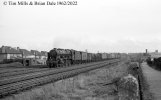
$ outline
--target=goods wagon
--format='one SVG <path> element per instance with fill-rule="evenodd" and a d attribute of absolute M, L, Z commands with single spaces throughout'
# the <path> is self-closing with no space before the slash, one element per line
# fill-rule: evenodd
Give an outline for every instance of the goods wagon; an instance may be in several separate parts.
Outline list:
<path fill-rule="evenodd" d="M 111 54 L 107 53 L 107 59 L 110 59 L 110 55 Z"/>
<path fill-rule="evenodd" d="M 116 58 L 120 58 L 122 56 L 118 53 L 110 53 L 109 56 L 109 58 L 113 59 Z"/>
<path fill-rule="evenodd" d="M 73 60 L 74 64 L 78 64 L 81 63 L 81 58 L 82 60 L 81 56 L 81 52 L 79 51 L 74 51 L 74 62 Z"/>
<path fill-rule="evenodd" d="M 107 58 L 107 53 L 102 53 L 101 55 L 103 60 L 106 60 Z"/>
<path fill-rule="evenodd" d="M 92 53 L 87 53 L 87 62 L 91 62 L 92 60 Z"/>
<path fill-rule="evenodd" d="M 92 61 L 95 61 L 93 62 L 98 61 L 102 60 L 102 56 L 101 53 L 94 53 L 96 54 L 92 54 L 91 59 L 92 57 Z"/>
<path fill-rule="evenodd" d="M 72 60 L 71 64 L 74 64 L 75 58 L 75 50 L 71 49 L 73 50 L 69 50 L 71 51 L 71 62 Z"/>
<path fill-rule="evenodd" d="M 115 58 L 115 54 L 114 53 L 110 53 L 109 56 L 110 60 L 111 59 Z"/>
<path fill-rule="evenodd" d="M 81 52 L 81 56 L 82 60 L 81 58 L 82 62 L 82 63 L 86 63 L 87 61 L 87 52 Z"/>
<path fill-rule="evenodd" d="M 94 62 L 96 61 L 96 55 L 97 54 L 93 53 L 91 55 L 91 61 Z"/>
<path fill-rule="evenodd" d="M 102 54 L 101 53 L 97 53 L 96 55 L 97 61 L 103 60 L 102 59 Z"/>

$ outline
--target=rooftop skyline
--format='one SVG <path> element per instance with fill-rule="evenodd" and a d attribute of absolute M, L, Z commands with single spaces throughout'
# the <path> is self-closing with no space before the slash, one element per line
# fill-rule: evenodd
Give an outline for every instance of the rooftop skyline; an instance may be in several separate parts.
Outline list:
<path fill-rule="evenodd" d="M 0 1 L 0 46 L 4 45 L 23 48 L 31 50 L 31 49 L 43 51 L 48 51 L 54 48 L 64 48 L 80 50 L 85 51 L 86 49 L 90 52 L 98 52 L 96 51 L 105 52 L 145 52 L 145 49 L 152 51 L 158 50 L 161 51 L 161 0 L 102 0 L 101 2 L 98 0 L 77 0 L 78 5 L 72 6 L 51 6 L 47 5 L 41 6 L 33 6 L 7 5 L 3 5 L 3 1 Z M 13 1 L 19 1 L 15 0 Z"/>

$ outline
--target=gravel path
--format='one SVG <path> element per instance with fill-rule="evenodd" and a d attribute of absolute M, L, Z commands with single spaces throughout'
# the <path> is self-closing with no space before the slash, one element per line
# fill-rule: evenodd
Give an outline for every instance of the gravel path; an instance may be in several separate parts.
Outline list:
<path fill-rule="evenodd" d="M 148 66 L 147 63 L 143 63 L 142 66 L 143 73 L 144 75 L 147 79 L 147 81 L 150 86 L 150 90 L 154 95 L 155 100 L 161 100 L 161 71 L 158 71 Z"/>

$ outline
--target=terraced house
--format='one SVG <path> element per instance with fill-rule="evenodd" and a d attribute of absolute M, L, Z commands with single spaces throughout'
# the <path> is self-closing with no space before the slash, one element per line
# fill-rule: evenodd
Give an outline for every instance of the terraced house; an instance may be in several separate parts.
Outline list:
<path fill-rule="evenodd" d="M 22 58 L 22 53 L 20 52 L 18 47 L 14 48 L 13 48 L 9 46 L 2 46 L 0 49 L 0 62 L 3 62 L 4 60 L 13 59 L 17 59 Z"/>
<path fill-rule="evenodd" d="M 39 64 L 46 64 L 47 56 L 47 52 L 46 51 L 42 51 L 40 52 L 36 50 L 31 50 L 31 52 L 35 57 L 36 62 Z"/>
<path fill-rule="evenodd" d="M 35 58 L 35 55 L 33 54 L 28 50 L 24 49 L 20 49 L 20 51 L 23 55 L 23 58 Z"/>

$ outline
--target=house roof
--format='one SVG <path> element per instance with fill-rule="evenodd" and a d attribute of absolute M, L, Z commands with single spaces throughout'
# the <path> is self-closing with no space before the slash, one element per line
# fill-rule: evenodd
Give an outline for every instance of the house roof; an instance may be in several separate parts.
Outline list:
<path fill-rule="evenodd" d="M 28 56 L 33 55 L 31 52 L 25 49 L 20 49 L 20 51 L 23 55 Z"/>
<path fill-rule="evenodd" d="M 40 52 L 36 50 L 31 50 L 31 53 L 34 55 L 38 56 L 42 56 L 41 52 Z"/>
<path fill-rule="evenodd" d="M 47 51 L 41 51 L 41 55 L 43 56 L 47 56 Z"/>
<path fill-rule="evenodd" d="M 13 54 L 21 54 L 21 52 L 16 49 L 9 46 L 2 46 L 0 50 L 0 53 L 4 53 Z"/>
<path fill-rule="evenodd" d="M 47 56 L 47 51 L 42 51 L 40 52 L 36 50 L 32 50 L 30 51 L 25 49 L 21 49 L 18 47 L 14 48 L 9 46 L 2 46 L 0 49 L 0 53 L 14 54 L 23 54 L 25 56 L 29 56 L 33 55 L 40 56 Z"/>

